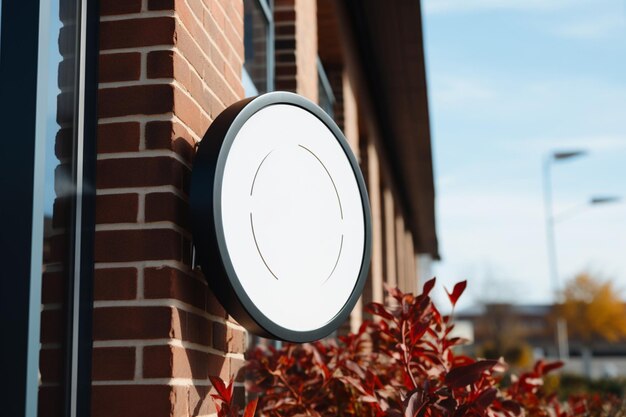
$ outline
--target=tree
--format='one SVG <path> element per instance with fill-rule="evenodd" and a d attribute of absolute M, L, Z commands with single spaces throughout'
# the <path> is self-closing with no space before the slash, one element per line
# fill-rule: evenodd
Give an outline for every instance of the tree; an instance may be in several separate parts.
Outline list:
<path fill-rule="evenodd" d="M 590 346 L 594 340 L 601 340 L 613 342 L 626 338 L 626 305 L 622 300 L 618 291 L 611 280 L 604 280 L 587 273 L 581 273 L 572 280 L 568 282 L 563 293 L 563 303 L 560 307 L 560 316 L 566 320 L 570 337 L 577 339 L 585 345 Z"/>

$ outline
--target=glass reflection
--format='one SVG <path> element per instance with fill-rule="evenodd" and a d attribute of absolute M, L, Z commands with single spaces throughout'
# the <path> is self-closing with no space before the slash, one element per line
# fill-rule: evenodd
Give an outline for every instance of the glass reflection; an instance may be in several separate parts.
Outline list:
<path fill-rule="evenodd" d="M 40 385 L 38 401 L 38 415 L 42 417 L 65 415 L 66 408 L 69 350 L 68 345 L 68 330 L 71 316 L 68 306 L 68 295 L 70 291 L 70 275 L 69 271 L 72 224 L 72 200 L 74 193 L 73 160 L 75 73 L 76 23 L 76 0 L 52 0 L 48 21 L 43 23 L 40 29 L 45 34 L 40 38 L 46 40 L 39 46 L 46 49 L 47 55 L 44 65 L 47 74 L 45 87 L 39 100 L 45 100 L 46 122 L 44 212 L 44 231 L 42 291 L 40 370 Z"/>
<path fill-rule="evenodd" d="M 269 29 L 269 23 L 266 19 L 258 0 L 244 0 L 244 47 L 245 51 L 244 70 L 244 84 L 251 84 L 255 87 L 246 86 L 246 95 L 255 89 L 259 95 L 268 91 L 268 70 L 267 61 Z"/>

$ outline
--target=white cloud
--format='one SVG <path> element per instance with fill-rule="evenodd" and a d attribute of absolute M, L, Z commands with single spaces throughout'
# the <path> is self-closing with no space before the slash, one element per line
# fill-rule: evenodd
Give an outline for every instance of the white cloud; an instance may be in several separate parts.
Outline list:
<path fill-rule="evenodd" d="M 584 149 L 593 152 L 613 152 L 626 151 L 626 133 L 624 136 L 614 135 L 595 135 L 571 137 L 549 137 L 551 136 L 529 138 L 518 142 L 509 142 L 512 148 L 519 149 L 520 145 L 527 149 L 544 153 L 556 149 Z"/>
<path fill-rule="evenodd" d="M 438 76 L 433 86 L 434 88 L 432 95 L 436 100 L 436 105 L 451 106 L 465 106 L 474 104 L 478 101 L 485 101 L 496 97 L 496 91 L 487 83 L 481 80 L 476 79 L 452 76 Z"/>
<path fill-rule="evenodd" d="M 423 0 L 423 9 L 425 14 L 455 13 L 466 12 L 503 10 L 524 11 L 543 11 L 556 10 L 574 3 L 578 3 L 578 0 L 482 0 Z"/>
<path fill-rule="evenodd" d="M 626 29 L 626 16 L 619 13 L 593 17 L 586 16 L 584 20 L 578 20 L 558 25 L 554 29 L 554 33 L 558 36 L 566 38 L 587 40 L 594 39 L 600 39 L 609 37 L 616 34 L 623 34 L 624 29 Z"/>

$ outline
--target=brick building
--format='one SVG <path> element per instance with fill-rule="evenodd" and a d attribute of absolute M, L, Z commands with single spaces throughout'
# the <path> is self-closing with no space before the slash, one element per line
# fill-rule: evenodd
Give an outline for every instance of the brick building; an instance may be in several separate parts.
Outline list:
<path fill-rule="evenodd" d="M 239 99 L 273 90 L 293 91 L 310 99 L 334 117 L 357 155 L 369 192 L 373 231 L 373 250 L 368 284 L 345 329 L 359 325 L 365 302 L 384 300 L 384 282 L 416 293 L 419 281 L 429 276 L 430 261 L 438 258 L 434 216 L 434 193 L 424 57 L 419 1 L 233 0 L 1 0 L 0 81 L 5 144 L 11 139 L 13 149 L 0 154 L 3 193 L 2 278 L 3 333 L 12 341 L 2 343 L 3 370 L 16 378 L 4 406 L 9 416 L 192 416 L 213 414 L 208 374 L 228 378 L 242 366 L 249 335 L 220 305 L 206 286 L 212 271 L 199 272 L 194 263 L 194 250 L 188 218 L 188 185 L 196 145 L 217 115 Z"/>

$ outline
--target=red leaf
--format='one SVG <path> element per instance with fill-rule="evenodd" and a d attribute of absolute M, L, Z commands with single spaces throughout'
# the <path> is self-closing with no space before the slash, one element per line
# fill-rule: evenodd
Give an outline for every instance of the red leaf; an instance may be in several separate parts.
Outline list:
<path fill-rule="evenodd" d="M 248 403 L 246 407 L 244 412 L 243 417 L 252 417 L 254 416 L 258 401 L 258 398 L 255 398 L 254 400 Z"/>
<path fill-rule="evenodd" d="M 445 380 L 450 386 L 452 388 L 460 388 L 477 382 L 481 377 L 483 372 L 498 364 L 498 360 L 482 360 L 469 365 L 460 366 L 453 369 L 446 375 Z"/>
<path fill-rule="evenodd" d="M 353 372 L 362 379 L 365 379 L 366 375 L 365 374 L 359 365 L 354 362 L 350 360 L 346 360 L 346 367 Z"/>
<path fill-rule="evenodd" d="M 393 320 L 393 317 L 382 304 L 371 302 L 367 307 L 367 311 L 372 314 L 377 315 L 389 320 Z"/>
<path fill-rule="evenodd" d="M 557 361 L 555 362 L 550 363 L 546 364 L 543 364 L 542 369 L 542 375 L 544 375 L 554 370 L 561 368 L 564 364 L 562 361 Z"/>
<path fill-rule="evenodd" d="M 418 413 L 420 408 L 419 397 L 419 396 L 418 392 L 413 392 L 413 394 L 409 396 L 407 400 L 405 400 L 406 406 L 405 410 L 404 417 L 415 417 Z"/>
<path fill-rule="evenodd" d="M 481 409 L 481 411 L 486 409 L 496 399 L 497 393 L 497 388 L 489 388 L 481 393 L 475 400 L 476 405 Z"/>
<path fill-rule="evenodd" d="M 428 296 L 429 294 L 432 290 L 433 289 L 436 282 L 436 278 L 432 278 L 432 279 L 426 282 L 423 287 L 422 294 L 420 295 L 424 296 Z"/>
<path fill-rule="evenodd" d="M 458 300 L 466 288 L 467 284 L 467 281 L 463 281 L 456 283 L 451 294 L 446 288 L 446 292 L 454 308 Z"/>
<path fill-rule="evenodd" d="M 368 403 L 377 403 L 378 401 L 379 400 L 375 397 L 370 395 L 364 395 L 359 398 L 360 401 Z"/>
<path fill-rule="evenodd" d="M 516 402 L 511 400 L 502 400 L 501 403 L 502 408 L 508 411 L 509 411 L 515 415 L 521 415 L 522 413 L 522 409 L 520 405 Z"/>
<path fill-rule="evenodd" d="M 230 404 L 232 397 L 232 383 L 227 387 L 222 379 L 218 377 L 214 376 L 208 376 L 213 386 L 216 390 L 223 401 Z"/>

